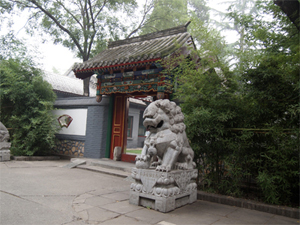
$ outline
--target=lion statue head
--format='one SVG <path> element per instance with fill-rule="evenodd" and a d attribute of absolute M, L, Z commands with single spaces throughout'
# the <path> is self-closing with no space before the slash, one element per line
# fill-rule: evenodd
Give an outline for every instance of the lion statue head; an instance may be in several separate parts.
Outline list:
<path fill-rule="evenodd" d="M 175 104 L 177 103 L 172 102 L 167 99 L 161 99 L 151 103 L 146 109 L 144 112 L 143 116 L 144 120 L 143 125 L 151 132 L 156 133 L 166 129 L 170 129 L 172 132 L 177 133 L 181 133 L 185 131 L 184 117 L 180 107 Z"/>

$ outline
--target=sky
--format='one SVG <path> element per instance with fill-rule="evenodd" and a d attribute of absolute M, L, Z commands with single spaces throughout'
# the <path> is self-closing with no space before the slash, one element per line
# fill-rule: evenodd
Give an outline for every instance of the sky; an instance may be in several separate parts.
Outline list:
<path fill-rule="evenodd" d="M 60 44 L 53 44 L 50 38 L 44 43 L 38 35 L 33 36 L 29 36 L 25 31 L 24 27 L 26 23 L 26 15 L 22 14 L 19 16 L 14 15 L 14 24 L 13 29 L 17 38 L 25 38 L 28 49 L 35 52 L 37 51 L 39 52 L 37 61 L 41 64 L 42 69 L 48 72 L 63 74 L 76 62 L 81 62 L 81 60 L 75 57 L 75 53 Z M 225 4 L 221 4 L 222 0 L 214 0 L 209 2 L 209 6 L 219 10 L 225 12 L 228 6 Z M 222 35 L 227 36 L 228 43 L 232 40 L 233 34 L 226 33 Z M 6 31 L 2 26 L 2 30 L 0 30 L 0 35 L 4 35 Z M 140 4 L 146 0 L 138 0 Z"/>

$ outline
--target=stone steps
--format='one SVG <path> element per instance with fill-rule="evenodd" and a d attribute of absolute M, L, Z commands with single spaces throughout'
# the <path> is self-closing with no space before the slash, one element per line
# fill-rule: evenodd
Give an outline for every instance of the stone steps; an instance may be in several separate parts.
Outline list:
<path fill-rule="evenodd" d="M 129 177 L 131 174 L 131 169 L 136 166 L 134 165 L 136 164 L 119 161 L 115 161 L 110 159 L 103 158 L 105 159 L 91 159 L 83 158 L 81 159 L 85 161 L 85 164 L 77 165 L 76 168 L 81 169 L 83 169 L 96 172 L 105 173 L 107 174 L 125 178 Z M 74 162 L 78 159 L 73 158 L 75 159 L 71 159 L 72 162 Z"/>
<path fill-rule="evenodd" d="M 131 173 L 123 171 L 119 169 L 108 168 L 100 166 L 86 165 L 80 165 L 75 168 L 82 169 L 97 172 L 98 172 L 102 173 L 116 176 L 124 178 L 127 178 Z"/>

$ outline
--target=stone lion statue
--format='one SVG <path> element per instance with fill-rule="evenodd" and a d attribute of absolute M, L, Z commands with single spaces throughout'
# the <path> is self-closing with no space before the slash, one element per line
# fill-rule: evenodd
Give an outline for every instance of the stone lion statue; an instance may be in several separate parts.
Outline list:
<path fill-rule="evenodd" d="M 9 133 L 7 129 L 2 123 L 1 121 L 0 124 L 0 142 L 8 142 L 9 138 L 10 138 Z"/>
<path fill-rule="evenodd" d="M 193 161 L 194 153 L 189 144 L 185 131 L 184 116 L 181 111 L 181 108 L 173 102 L 166 99 L 160 99 L 150 104 L 145 110 L 143 116 L 144 120 L 143 124 L 151 133 L 146 137 L 141 155 L 136 156 L 136 168 L 145 169 L 152 167 L 156 167 L 156 171 L 160 171 L 167 172 L 173 169 L 195 169 L 195 164 Z M 154 161 L 152 160 L 157 157 L 158 161 Z"/>

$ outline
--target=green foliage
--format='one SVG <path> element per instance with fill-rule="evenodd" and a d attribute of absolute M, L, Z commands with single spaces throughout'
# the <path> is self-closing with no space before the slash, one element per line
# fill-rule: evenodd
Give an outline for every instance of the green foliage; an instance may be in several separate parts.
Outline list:
<path fill-rule="evenodd" d="M 117 40 L 127 31 L 127 26 L 119 16 L 121 14 L 132 15 L 137 5 L 135 0 L 99 0 L 95 1 L 85 0 L 75 0 L 73 1 L 65 0 L 0 0 L 0 10 L 4 12 L 10 13 L 16 10 L 27 11 L 30 13 L 27 23 L 26 28 L 28 32 L 33 35 L 40 31 L 41 38 L 46 34 L 52 38 L 54 44 L 59 43 L 73 51 L 83 62 L 94 56 L 106 48 L 108 39 Z M 84 91 L 85 95 L 89 96 L 89 79 L 84 79 Z"/>
<path fill-rule="evenodd" d="M 14 33 L 10 32 L 4 36 L 0 37 L 0 60 L 12 58 L 15 58 L 19 59 L 27 57 L 27 51 L 25 46 L 23 46 L 21 41 L 16 39 L 13 34 Z"/>
<path fill-rule="evenodd" d="M 273 20 L 264 20 L 260 17 L 256 18 L 250 16 L 246 19 L 239 15 L 235 15 L 239 21 L 239 26 L 244 32 L 244 43 L 251 43 L 251 47 L 241 53 L 243 66 L 237 66 L 235 71 L 231 72 L 226 60 L 226 56 L 230 55 L 221 38 L 212 28 L 196 20 L 191 25 L 191 31 L 199 49 L 198 53 L 201 58 L 201 65 L 199 69 L 193 60 L 182 58 L 176 58 L 180 63 L 178 67 L 173 70 L 177 84 L 175 97 L 181 102 L 181 107 L 185 115 L 185 122 L 187 126 L 187 133 L 195 153 L 195 161 L 201 175 L 199 181 L 200 188 L 213 192 L 235 196 L 254 197 L 260 199 L 268 203 L 293 205 L 298 204 L 299 172 L 299 57 L 299 33 L 292 23 L 280 16 L 280 11 L 271 4 L 264 2 L 257 5 L 256 9 L 262 14 L 275 15 L 277 19 Z"/>
<path fill-rule="evenodd" d="M 142 34 L 144 34 L 166 29 L 184 24 L 189 20 L 187 12 L 187 0 L 154 0 L 153 3 L 153 9 L 152 13 L 147 16 L 147 21 L 148 19 L 147 26 L 142 27 Z"/>
<path fill-rule="evenodd" d="M 54 118 L 51 112 L 53 108 L 53 103 L 55 99 L 55 95 L 50 84 L 42 80 L 41 71 L 35 67 L 35 66 L 29 58 L 11 58 L 5 59 L 3 55 L 0 64 L 0 83 L 1 115 L 1 120 L 10 132 L 12 145 L 10 149 L 13 155 L 43 155 L 49 153 L 54 143 L 54 135 L 57 130 L 54 124 Z M 22 47 L 19 51 L 22 52 Z"/>
<path fill-rule="evenodd" d="M 141 34 L 145 34 L 178 26 L 186 23 L 194 16 L 203 21 L 207 21 L 209 17 L 208 13 L 209 9 L 206 5 L 206 0 L 152 0 L 148 7 L 148 8 L 151 13 L 148 13 L 145 17 L 145 21 L 141 30 Z"/>
<path fill-rule="evenodd" d="M 31 19 L 28 21 L 30 25 L 28 31 L 33 33 L 34 29 L 41 29 L 43 33 L 49 34 L 53 39 L 54 43 L 60 43 L 77 53 L 78 57 L 84 61 L 88 60 L 91 56 L 93 49 L 100 48 L 96 46 L 102 45 L 106 38 L 111 38 L 118 39 L 121 34 L 126 30 L 126 26 L 116 17 L 116 13 L 132 13 L 137 3 L 133 0 L 126 0 L 90 1 L 86 0 L 66 1 L 67 0 L 51 1 L 23 0 L 21 1 L 11 1 L 20 9 L 30 9 L 31 15 Z"/>

